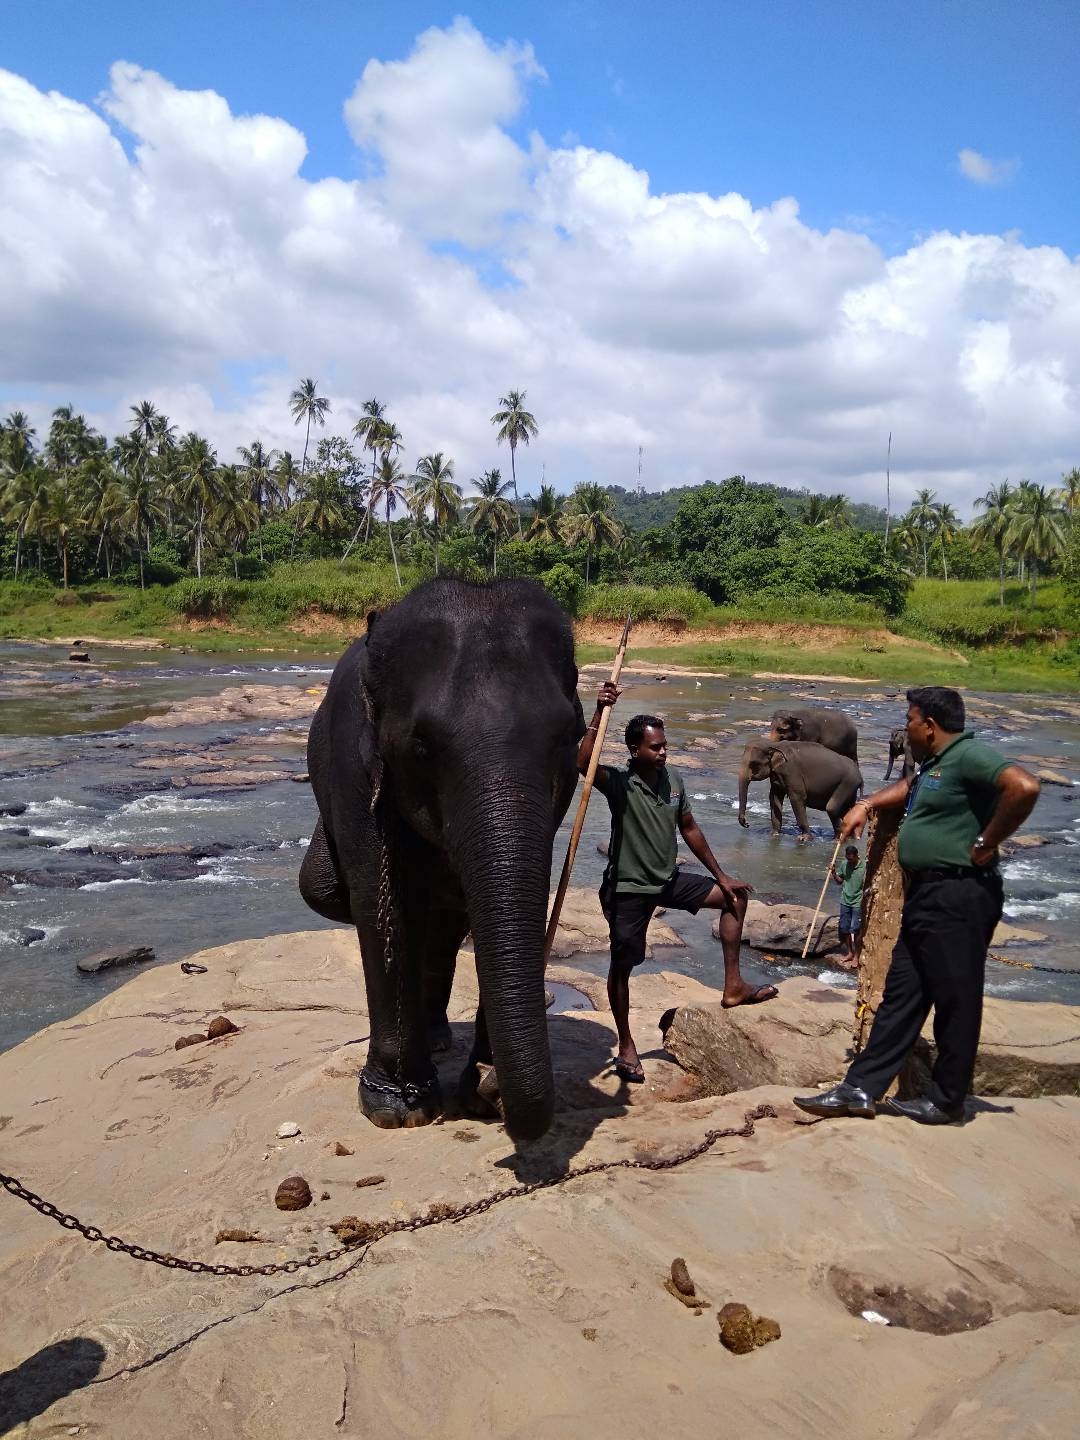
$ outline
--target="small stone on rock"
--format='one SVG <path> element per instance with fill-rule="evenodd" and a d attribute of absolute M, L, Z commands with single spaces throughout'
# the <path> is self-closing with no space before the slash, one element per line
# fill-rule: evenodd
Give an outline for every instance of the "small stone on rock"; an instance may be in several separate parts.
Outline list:
<path fill-rule="evenodd" d="M 291 1176 L 282 1181 L 278 1187 L 274 1197 L 277 1208 L 286 1211 L 298 1210 L 306 1207 L 312 1203 L 312 1195 L 309 1185 L 303 1177 Z"/>
<path fill-rule="evenodd" d="M 299 1125 L 294 1122 L 283 1122 L 278 1127 L 276 1133 L 278 1138 L 284 1139 L 299 1136 L 301 1132 Z"/>
<path fill-rule="evenodd" d="M 208 1037 L 200 1033 L 192 1033 L 178 1038 L 174 1044 L 174 1049 L 179 1050 L 206 1041 Z"/>
<path fill-rule="evenodd" d="M 336 1141 L 333 1148 L 333 1153 L 337 1156 L 351 1156 L 355 1152 L 340 1141 Z"/>
<path fill-rule="evenodd" d="M 678 1257 L 672 1261 L 670 1269 L 670 1277 L 675 1287 L 682 1295 L 691 1297 L 695 1295 L 695 1286 L 689 1274 L 685 1259 Z"/>
<path fill-rule="evenodd" d="M 379 1185 L 385 1183 L 385 1176 L 378 1174 L 358 1178 L 355 1183 L 355 1188 L 364 1188 Z"/>
<path fill-rule="evenodd" d="M 750 1310 L 745 1304 L 728 1302 L 718 1311 L 721 1344 L 732 1353 L 743 1354 L 751 1352 L 755 1347 L 756 1342 L 753 1322 Z"/>
<path fill-rule="evenodd" d="M 208 1029 L 208 1038 L 212 1040 L 230 1034 L 239 1033 L 239 1028 L 225 1016 L 219 1016 L 210 1022 Z"/>
<path fill-rule="evenodd" d="M 754 1331 L 755 1345 L 759 1347 L 770 1342 L 781 1338 L 781 1332 L 778 1322 L 768 1317 L 757 1317 L 754 1321 Z"/>

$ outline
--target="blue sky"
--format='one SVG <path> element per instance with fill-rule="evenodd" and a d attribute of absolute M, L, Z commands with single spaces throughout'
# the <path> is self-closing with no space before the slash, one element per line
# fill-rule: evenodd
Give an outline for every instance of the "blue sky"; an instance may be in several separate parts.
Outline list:
<path fill-rule="evenodd" d="M 659 488 L 733 474 L 878 499 L 886 438 L 892 431 L 894 492 L 902 502 L 923 485 L 969 513 L 973 497 L 1004 476 L 1051 484 L 1080 459 L 1080 6 L 1072 0 L 718 4 L 568 2 L 452 5 L 226 0 L 147 4 L 126 0 L 35 0 L 4 14 L 0 71 L 0 407 L 25 408 L 44 426 L 53 405 L 72 402 L 112 434 L 138 399 L 153 398 L 181 427 L 204 430 L 227 458 L 256 434 L 279 448 L 296 443 L 283 400 L 299 375 L 317 377 L 334 400 L 334 427 L 346 434 L 366 397 L 385 399 L 415 456 L 443 448 L 465 478 L 494 463 L 489 417 L 507 388 L 526 388 L 542 432 L 519 464 L 526 490 L 543 474 L 562 491 L 586 477 L 634 484 L 640 445 L 646 485 Z"/>
<path fill-rule="evenodd" d="M 358 161 L 340 110 L 368 57 L 404 57 L 419 32 L 465 13 L 492 40 L 531 41 L 549 80 L 533 88 L 517 133 L 537 128 L 552 145 L 571 134 L 647 170 L 656 190 L 738 190 L 758 206 L 794 194 L 808 224 L 823 228 L 856 222 L 891 252 L 933 229 L 1019 231 L 1027 242 L 1080 250 L 1080 6 L 1072 0 L 907 0 L 902 4 L 797 0 L 704 4 L 589 1 L 468 5 L 324 3 L 315 8 L 289 0 L 188 0 L 149 5 L 131 0 L 37 0 L 6 12 L 0 62 L 36 83 L 91 103 L 106 85 L 109 64 L 122 58 L 159 71 L 184 88 L 213 88 L 228 98 L 235 112 L 280 114 L 306 133 L 311 151 L 304 173 L 311 178 L 354 171 Z M 960 175 L 955 156 L 964 147 L 1020 167 L 1005 185 L 976 185 Z"/>

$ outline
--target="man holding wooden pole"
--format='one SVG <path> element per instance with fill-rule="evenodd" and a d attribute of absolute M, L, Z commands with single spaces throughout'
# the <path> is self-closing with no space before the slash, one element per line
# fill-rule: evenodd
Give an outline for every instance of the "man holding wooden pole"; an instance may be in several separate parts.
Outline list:
<path fill-rule="evenodd" d="M 907 734 L 919 771 L 856 803 L 841 822 L 841 837 L 860 836 L 872 812 L 903 812 L 897 852 L 906 880 L 900 931 L 869 1040 L 839 1085 L 822 1094 L 795 1098 L 798 1108 L 824 1118 L 850 1115 L 874 1118 L 878 1103 L 899 1072 L 932 1009 L 937 1053 L 928 1093 L 912 1100 L 888 1100 L 887 1110 L 924 1124 L 960 1123 L 975 1067 L 980 1032 L 987 947 L 1002 913 L 1003 889 L 998 863 L 999 847 L 1031 813 L 1041 788 L 1031 773 L 972 737 L 960 693 L 940 686 L 908 690 Z"/>
<path fill-rule="evenodd" d="M 719 929 L 725 964 L 723 1003 L 727 1008 L 774 999 L 778 991 L 771 985 L 751 986 L 742 978 L 739 963 L 742 930 L 751 886 L 724 873 L 692 815 L 681 776 L 667 764 L 667 739 L 661 718 L 638 714 L 627 724 L 625 738 L 630 757 L 625 771 L 596 765 L 594 785 L 606 797 L 613 817 L 608 863 L 599 897 L 608 924 L 612 949 L 607 991 L 620 1041 L 614 1069 L 623 1081 L 641 1084 L 645 1076 L 629 1024 L 629 979 L 632 969 L 645 960 L 647 926 L 657 906 L 696 913 L 701 907 L 722 911 Z M 604 711 L 615 704 L 621 692 L 611 680 L 599 690 L 595 714 L 578 748 L 578 771 L 587 775 Z M 709 875 L 677 868 L 677 831 Z"/>

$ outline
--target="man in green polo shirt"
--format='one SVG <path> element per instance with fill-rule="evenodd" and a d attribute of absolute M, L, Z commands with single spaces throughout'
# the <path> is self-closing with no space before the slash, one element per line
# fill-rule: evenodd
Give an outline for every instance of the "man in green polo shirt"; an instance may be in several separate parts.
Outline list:
<path fill-rule="evenodd" d="M 1000 846 L 1032 812 L 1041 788 L 1035 776 L 979 742 L 966 730 L 963 700 L 957 691 L 936 686 L 908 690 L 907 733 L 918 772 L 857 803 L 842 820 L 841 836 L 860 836 L 871 812 L 903 808 L 897 853 L 906 881 L 900 932 L 869 1040 L 839 1085 L 820 1095 L 795 1098 L 796 1106 L 818 1116 L 856 1115 L 873 1118 L 878 1102 L 904 1063 L 933 1007 L 937 1053 L 928 1094 L 910 1101 L 888 1101 L 888 1110 L 925 1124 L 960 1122 L 973 1075 L 979 1039 L 987 948 L 1002 912 L 1003 890 L 998 861 Z"/>
<path fill-rule="evenodd" d="M 607 798 L 612 816 L 609 862 L 599 894 L 612 941 L 607 993 L 620 1038 L 615 1071 L 626 1082 L 641 1083 L 645 1076 L 629 1025 L 629 975 L 645 959 L 647 926 L 657 906 L 694 912 L 704 907 L 722 911 L 718 927 L 725 962 L 724 1007 L 770 1000 L 779 992 L 772 985 L 752 986 L 742 978 L 739 962 L 742 931 L 751 886 L 724 873 L 692 815 L 681 775 L 667 764 L 667 742 L 662 719 L 640 714 L 629 721 L 624 734 L 630 757 L 625 771 L 598 765 L 594 785 Z M 588 770 L 602 710 L 615 704 L 621 692 L 609 681 L 599 691 L 594 717 L 580 744 L 576 763 L 582 775 Z M 709 875 L 677 868 L 677 831 Z"/>
<path fill-rule="evenodd" d="M 839 934 L 842 942 L 847 942 L 848 954 L 841 963 L 845 968 L 856 969 L 861 951 L 861 915 L 865 870 L 865 862 L 861 860 L 858 848 L 852 843 L 845 848 L 844 857 L 832 870 L 832 877 L 841 888 L 841 902 L 839 922 Z"/>

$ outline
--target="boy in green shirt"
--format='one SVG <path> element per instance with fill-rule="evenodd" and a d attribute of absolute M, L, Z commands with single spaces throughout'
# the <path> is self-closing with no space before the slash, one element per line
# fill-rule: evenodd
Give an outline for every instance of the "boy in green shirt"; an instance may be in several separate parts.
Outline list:
<path fill-rule="evenodd" d="M 771 985 L 752 986 L 742 978 L 739 962 L 742 931 L 751 886 L 724 873 L 692 815 L 681 776 L 667 765 L 667 742 L 662 719 L 640 714 L 629 721 L 624 737 L 631 756 L 625 771 L 598 765 L 593 784 L 607 798 L 613 819 L 608 863 L 600 893 L 601 904 L 609 925 L 611 948 L 608 994 L 620 1041 L 614 1069 L 622 1080 L 641 1084 L 645 1076 L 629 1025 L 629 975 L 645 959 L 647 926 L 657 906 L 696 912 L 702 907 L 722 910 L 718 931 L 726 963 L 722 1004 L 727 1008 L 770 1000 L 779 992 Z M 614 706 L 621 692 L 608 681 L 599 692 L 595 714 L 578 748 L 578 771 L 587 773 L 603 708 Z M 710 875 L 677 868 L 677 831 Z"/>
<path fill-rule="evenodd" d="M 839 924 L 839 933 L 842 941 L 846 941 L 848 949 L 847 957 L 842 963 L 845 968 L 856 969 L 861 951 L 861 918 L 863 891 L 865 875 L 865 862 L 860 859 L 858 848 L 854 844 L 845 848 L 844 858 L 832 871 L 833 880 L 841 886 L 841 902 Z"/>

